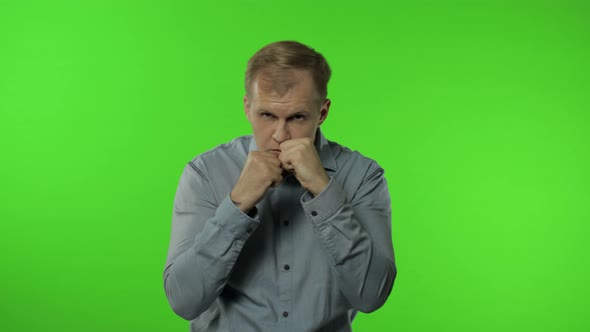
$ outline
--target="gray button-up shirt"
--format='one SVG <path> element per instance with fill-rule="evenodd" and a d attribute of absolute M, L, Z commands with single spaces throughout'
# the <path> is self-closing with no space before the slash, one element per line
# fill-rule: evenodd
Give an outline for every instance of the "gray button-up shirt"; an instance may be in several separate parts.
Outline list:
<path fill-rule="evenodd" d="M 181 176 L 174 202 L 171 239 L 164 272 L 164 285 L 167 298 L 174 312 L 191 322 L 191 331 L 351 331 L 351 323 L 357 311 L 371 312 L 383 305 L 391 291 L 396 273 L 390 226 L 391 222 L 390 199 L 382 168 L 374 161 L 326 139 L 318 129 L 315 143 L 322 163 L 330 179 L 328 186 L 316 198 L 305 190 L 291 174 L 278 187 L 270 189 L 249 215 L 242 213 L 230 200 L 229 195 L 240 175 L 249 151 L 257 150 L 253 136 L 241 137 L 202 154 L 188 163 Z"/>

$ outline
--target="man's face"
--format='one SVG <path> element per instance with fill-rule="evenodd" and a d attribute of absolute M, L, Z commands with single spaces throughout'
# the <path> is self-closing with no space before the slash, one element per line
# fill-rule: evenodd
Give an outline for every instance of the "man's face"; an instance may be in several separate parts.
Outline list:
<path fill-rule="evenodd" d="M 264 73 L 258 74 L 250 87 L 250 98 L 244 96 L 244 107 L 247 118 L 251 124 L 255 141 L 259 151 L 267 151 L 279 156 L 280 152 L 280 144 L 286 140 L 307 137 L 314 139 L 317 129 L 326 119 L 330 105 L 329 99 L 320 102 L 311 74 L 305 70 L 291 70 L 295 83 L 282 95 L 273 90 L 265 79 Z"/>

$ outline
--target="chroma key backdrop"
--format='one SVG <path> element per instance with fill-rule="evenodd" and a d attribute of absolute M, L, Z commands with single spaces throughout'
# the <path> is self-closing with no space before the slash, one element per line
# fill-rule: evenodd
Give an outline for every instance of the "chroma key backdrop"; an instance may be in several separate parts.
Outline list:
<path fill-rule="evenodd" d="M 354 332 L 393 331 L 590 331 L 590 270 L 590 1 L 308 1 L 232 0 L 107 1 L 4 1 L 0 2 L 0 330 L 4 332 L 65 331 L 188 331 L 188 323 L 171 311 L 164 293 L 162 276 L 169 240 L 173 198 L 183 166 L 193 157 L 235 137 L 251 133 L 242 108 L 244 70 L 249 57 L 262 46 L 277 40 L 296 40 L 312 46 L 325 55 L 334 71 L 328 92 L 333 104 L 323 130 L 327 137 L 379 161 L 385 171 L 392 197 L 392 235 L 399 274 L 387 303 L 373 314 L 359 314 L 353 323 Z"/>

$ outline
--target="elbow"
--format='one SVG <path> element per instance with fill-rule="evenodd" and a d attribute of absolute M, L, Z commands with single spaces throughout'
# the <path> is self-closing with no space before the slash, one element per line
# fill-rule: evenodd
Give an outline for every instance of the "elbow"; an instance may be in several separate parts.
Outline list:
<path fill-rule="evenodd" d="M 175 280 L 174 276 L 170 274 L 166 274 L 164 281 L 164 286 L 168 302 L 174 313 L 186 320 L 192 320 L 198 317 L 204 310 L 195 302 L 194 298 L 188 295 L 187 292 L 183 292 Z"/>
<path fill-rule="evenodd" d="M 395 263 L 391 262 L 392 263 L 388 264 L 387 270 L 378 287 L 375 288 L 373 292 L 367 293 L 365 297 L 361 299 L 356 307 L 359 311 L 365 313 L 370 313 L 375 311 L 383 306 L 386 302 L 388 298 L 391 293 L 397 273 L 397 269 Z"/>
<path fill-rule="evenodd" d="M 366 314 L 371 313 L 375 311 L 381 307 L 385 302 L 383 301 L 371 300 L 373 301 L 366 301 L 357 306 L 357 310 L 361 312 Z"/>
<path fill-rule="evenodd" d="M 196 318 L 200 315 L 200 312 L 196 310 L 192 307 L 186 303 L 182 303 L 181 301 L 171 301 L 169 298 L 169 302 L 172 309 L 174 313 L 186 320 L 190 321 Z"/>

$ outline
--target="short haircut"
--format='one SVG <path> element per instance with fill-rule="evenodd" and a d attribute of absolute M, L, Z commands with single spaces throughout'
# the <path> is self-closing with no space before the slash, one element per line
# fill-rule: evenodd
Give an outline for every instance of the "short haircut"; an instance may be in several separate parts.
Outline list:
<path fill-rule="evenodd" d="M 254 54 L 248 62 L 245 77 L 245 87 L 247 95 L 250 96 L 250 87 L 259 74 L 264 74 L 266 86 L 282 95 L 297 82 L 293 74 L 293 70 L 299 69 L 308 70 L 311 74 L 315 84 L 321 102 L 327 98 L 327 87 L 331 74 L 331 70 L 323 55 L 306 45 L 295 41 L 278 41 L 265 46 Z"/>

